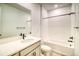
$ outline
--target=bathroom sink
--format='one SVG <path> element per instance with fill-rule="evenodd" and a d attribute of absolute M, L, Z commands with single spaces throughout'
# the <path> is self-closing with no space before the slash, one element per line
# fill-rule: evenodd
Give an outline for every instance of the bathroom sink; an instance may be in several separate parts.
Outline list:
<path fill-rule="evenodd" d="M 27 36 L 27 37 L 24 38 L 26 39 L 21 39 L 21 42 L 27 43 L 32 42 L 37 40 L 37 38 L 31 36 Z"/>
<path fill-rule="evenodd" d="M 24 43 L 29 42 L 30 42 L 34 40 L 35 39 L 23 39 L 25 40 L 21 40 L 21 42 L 26 42 Z"/>

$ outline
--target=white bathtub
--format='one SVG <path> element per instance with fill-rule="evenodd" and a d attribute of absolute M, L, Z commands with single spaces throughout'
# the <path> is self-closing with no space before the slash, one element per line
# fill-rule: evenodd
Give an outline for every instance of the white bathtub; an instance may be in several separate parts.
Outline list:
<path fill-rule="evenodd" d="M 69 56 L 73 56 L 74 54 L 74 46 L 73 42 L 71 47 L 70 44 L 61 43 L 53 41 L 54 42 L 50 41 L 44 41 L 44 44 L 50 46 L 52 49 L 53 53 L 55 53 L 59 55 Z"/>

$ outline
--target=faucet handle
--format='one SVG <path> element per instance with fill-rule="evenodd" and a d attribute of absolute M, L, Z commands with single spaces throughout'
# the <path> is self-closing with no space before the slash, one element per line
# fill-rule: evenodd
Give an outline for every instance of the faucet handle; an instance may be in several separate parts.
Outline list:
<path fill-rule="evenodd" d="M 72 40 L 68 40 L 68 42 L 74 42 Z"/>
<path fill-rule="evenodd" d="M 73 40 L 73 36 L 70 37 L 68 38 Z"/>
<path fill-rule="evenodd" d="M 21 34 L 25 37 L 27 36 L 25 34 Z"/>
<path fill-rule="evenodd" d="M 30 34 L 32 34 L 31 31 Z"/>
<path fill-rule="evenodd" d="M 22 36 L 23 34 L 21 32 L 19 36 Z"/>
<path fill-rule="evenodd" d="M 25 36 L 26 37 L 24 33 L 22 34 L 23 40 Z"/>

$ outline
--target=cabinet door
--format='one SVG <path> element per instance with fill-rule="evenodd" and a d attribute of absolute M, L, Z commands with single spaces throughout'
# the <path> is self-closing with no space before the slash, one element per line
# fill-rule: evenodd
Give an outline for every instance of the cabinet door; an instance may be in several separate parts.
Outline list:
<path fill-rule="evenodd" d="M 26 48 L 20 52 L 20 55 L 23 56 L 27 55 L 37 47 L 40 46 L 40 42 L 38 42 Z"/>
<path fill-rule="evenodd" d="M 30 53 L 26 56 L 40 56 L 40 46 L 38 47 Z"/>

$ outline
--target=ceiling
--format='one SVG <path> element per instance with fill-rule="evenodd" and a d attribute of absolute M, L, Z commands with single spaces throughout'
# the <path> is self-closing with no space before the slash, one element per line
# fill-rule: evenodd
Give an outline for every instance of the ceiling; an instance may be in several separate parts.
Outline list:
<path fill-rule="evenodd" d="M 53 10 L 59 8 L 71 5 L 71 3 L 43 3 L 42 6 L 43 7 L 48 11 Z M 58 5 L 58 7 L 56 8 L 55 9 L 54 5 Z"/>

